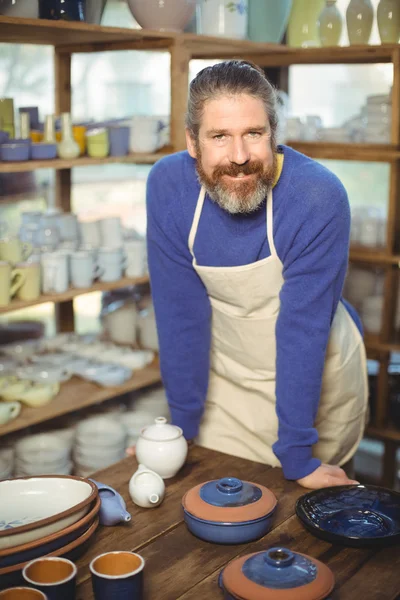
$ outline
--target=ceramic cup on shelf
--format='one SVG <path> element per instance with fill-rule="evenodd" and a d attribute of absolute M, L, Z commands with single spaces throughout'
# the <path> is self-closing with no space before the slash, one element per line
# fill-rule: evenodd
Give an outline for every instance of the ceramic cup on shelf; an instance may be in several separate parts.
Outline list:
<path fill-rule="evenodd" d="M 44 294 L 61 293 L 67 291 L 69 284 L 69 268 L 67 255 L 52 253 L 45 253 L 41 255 L 42 279 L 42 290 Z"/>
<path fill-rule="evenodd" d="M 90 129 L 86 131 L 86 140 L 87 152 L 90 157 L 97 158 L 104 158 L 108 156 L 110 147 L 109 143 L 108 130 L 105 128 L 97 128 L 95 129 Z"/>
<path fill-rule="evenodd" d="M 107 282 L 117 281 L 122 278 L 123 273 L 126 263 L 126 259 L 122 249 L 120 248 L 115 248 L 101 247 L 98 251 L 98 265 L 101 270 L 100 281 Z"/>
<path fill-rule="evenodd" d="M 13 269 L 9 263 L 5 261 L 0 261 L 0 306 L 6 306 L 10 303 L 11 299 L 23 285 L 25 281 L 26 275 L 23 270 L 17 269 Z"/>
<path fill-rule="evenodd" d="M 123 245 L 123 232 L 122 223 L 120 217 L 106 217 L 97 221 L 100 233 L 101 246 L 105 247 L 114 248 L 121 248 Z M 87 243 L 93 243 L 92 241 Z"/>
<path fill-rule="evenodd" d="M 35 559 L 28 563 L 23 569 L 23 576 L 26 582 L 45 594 L 48 600 L 74 600 L 76 587 L 77 568 L 75 564 L 66 558 L 60 557 L 44 557 Z"/>
<path fill-rule="evenodd" d="M 226 0 L 201 0 L 197 6 L 197 33 L 204 35 L 217 36 L 222 36 L 239 39 L 245 39 L 247 35 L 248 21 L 248 4 L 247 0 L 241 0 L 237 2 L 226 2 Z"/>
<path fill-rule="evenodd" d="M 160 148 L 161 142 L 161 132 L 164 127 L 163 123 L 157 116 L 140 116 L 136 115 L 131 119 L 130 138 L 130 152 L 149 153 L 154 152 Z"/>
<path fill-rule="evenodd" d="M 102 242 L 99 221 L 95 220 L 96 221 L 79 221 L 79 231 L 81 242 L 81 246 L 89 246 L 93 248 L 97 248 L 101 246 Z"/>
<path fill-rule="evenodd" d="M 94 279 L 98 278 L 102 273 L 102 268 L 95 264 L 95 262 L 93 254 L 87 251 L 78 251 L 72 253 L 70 259 L 70 267 L 71 283 L 74 288 L 89 288 L 93 283 Z"/>
<path fill-rule="evenodd" d="M 16 265 L 17 269 L 22 272 L 25 276 L 23 283 L 18 289 L 16 293 L 17 298 L 24 301 L 32 301 L 36 299 L 40 296 L 41 288 L 41 271 L 39 262 L 21 262 Z"/>
<path fill-rule="evenodd" d="M 108 129 L 109 142 L 110 152 L 110 156 L 126 156 L 129 152 L 130 128 L 127 126 L 110 126 Z"/>
<path fill-rule="evenodd" d="M 145 240 L 132 240 L 125 242 L 124 246 L 126 257 L 127 263 L 125 272 L 126 276 L 134 278 L 143 276 L 145 274 L 146 252 L 146 244 Z"/>
<path fill-rule="evenodd" d="M 95 600 L 110 600 L 110 598 L 125 598 L 131 600 L 143 600 L 143 574 L 145 563 L 144 558 L 134 552 L 116 551 L 102 554 L 93 559 L 90 564 L 92 583 Z"/>
<path fill-rule="evenodd" d="M 33 248 L 31 244 L 22 242 L 16 237 L 7 237 L 0 240 L 0 260 L 7 261 L 13 265 L 25 261 L 29 257 L 32 252 Z"/>

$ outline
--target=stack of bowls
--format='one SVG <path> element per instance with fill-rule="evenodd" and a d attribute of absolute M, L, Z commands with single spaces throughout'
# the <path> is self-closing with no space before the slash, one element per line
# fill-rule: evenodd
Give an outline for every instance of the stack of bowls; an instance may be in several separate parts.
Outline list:
<path fill-rule="evenodd" d="M 75 473 L 85 477 L 100 469 L 105 468 L 119 461 L 125 457 L 126 437 L 126 431 L 124 426 L 116 420 L 101 416 L 96 416 L 84 420 L 77 426 L 75 434 L 75 442 L 73 452 L 75 464 Z"/>
<path fill-rule="evenodd" d="M 126 429 L 127 433 L 127 438 L 126 443 L 128 447 L 135 445 L 143 428 L 153 424 L 155 419 L 160 416 L 169 419 L 169 411 L 168 404 L 164 388 L 158 388 L 150 390 L 132 398 L 129 405 L 129 410 L 120 417 L 120 421 Z"/>
<path fill-rule="evenodd" d="M 69 475 L 73 469 L 73 464 L 70 458 L 71 450 L 71 443 L 65 436 L 54 433 L 43 433 L 25 437 L 18 441 L 15 447 L 15 475 L 19 477 L 50 474 Z"/>
<path fill-rule="evenodd" d="M 21 580 L 21 571 L 28 561 L 41 556 L 69 556 L 74 560 L 82 553 L 97 527 L 99 522 L 100 499 L 96 485 L 92 482 L 79 477 L 50 475 L 46 476 L 10 479 L 0 482 L 0 589 L 19 584 Z"/>
<path fill-rule="evenodd" d="M 11 474 L 12 476 L 13 466 L 12 461 L 7 460 L 5 457 L 0 457 L 0 480 L 4 480 L 10 478 Z"/>

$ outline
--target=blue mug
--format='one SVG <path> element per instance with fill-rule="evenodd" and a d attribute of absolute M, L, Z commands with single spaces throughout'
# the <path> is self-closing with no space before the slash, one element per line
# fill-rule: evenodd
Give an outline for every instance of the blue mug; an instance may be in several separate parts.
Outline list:
<path fill-rule="evenodd" d="M 76 584 L 77 568 L 74 563 L 65 558 L 59 557 L 42 557 L 31 561 L 23 568 L 23 577 L 26 582 L 37 590 L 43 592 L 48 600 L 74 600 L 76 592 Z"/>
<path fill-rule="evenodd" d="M 0 592 L 0 600 L 47 600 L 46 596 L 41 592 L 32 588 L 22 587 L 15 587 L 6 589 Z"/>
<path fill-rule="evenodd" d="M 92 583 L 95 600 L 143 600 L 143 571 L 145 563 L 144 558 L 135 553 L 127 551 L 116 551 L 102 554 L 93 559 L 90 564 Z"/>

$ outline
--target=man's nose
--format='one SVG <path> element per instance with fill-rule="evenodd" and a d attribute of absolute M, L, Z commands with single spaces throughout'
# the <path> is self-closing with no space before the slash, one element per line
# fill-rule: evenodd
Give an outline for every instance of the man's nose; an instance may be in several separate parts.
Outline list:
<path fill-rule="evenodd" d="M 230 152 L 230 157 L 229 155 L 230 162 L 235 163 L 240 165 L 244 164 L 248 162 L 250 158 L 250 154 L 247 148 L 246 144 L 242 138 L 234 138 L 231 145 Z"/>

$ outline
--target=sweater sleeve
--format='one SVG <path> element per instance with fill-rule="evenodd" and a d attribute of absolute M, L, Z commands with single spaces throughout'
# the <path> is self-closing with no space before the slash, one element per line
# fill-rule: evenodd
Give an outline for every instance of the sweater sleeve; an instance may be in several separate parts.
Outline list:
<path fill-rule="evenodd" d="M 187 440 L 197 436 L 207 394 L 209 371 L 209 360 L 211 329 L 211 310 L 205 287 L 193 268 L 186 235 L 176 224 L 174 216 L 181 213 L 179 203 L 178 190 L 182 188 L 172 182 L 167 166 L 163 167 L 162 161 L 152 169 L 147 182 L 147 234 L 148 258 L 152 295 L 158 333 L 161 371 L 173 423 L 181 427 Z"/>
<path fill-rule="evenodd" d="M 332 321 L 340 298 L 347 266 L 350 228 L 350 212 L 346 191 L 334 175 L 330 174 L 321 184 L 312 184 L 312 174 L 304 183 L 298 182 L 296 189 L 297 200 L 294 233 L 283 260 L 284 283 L 280 295 L 281 306 L 276 329 L 277 357 L 276 391 L 277 403 L 276 407 L 279 423 L 278 440 L 272 448 L 280 461 L 286 478 L 298 479 L 312 473 L 322 462 L 312 456 L 312 447 L 319 439 L 314 424 L 319 404 L 326 350 Z"/>

